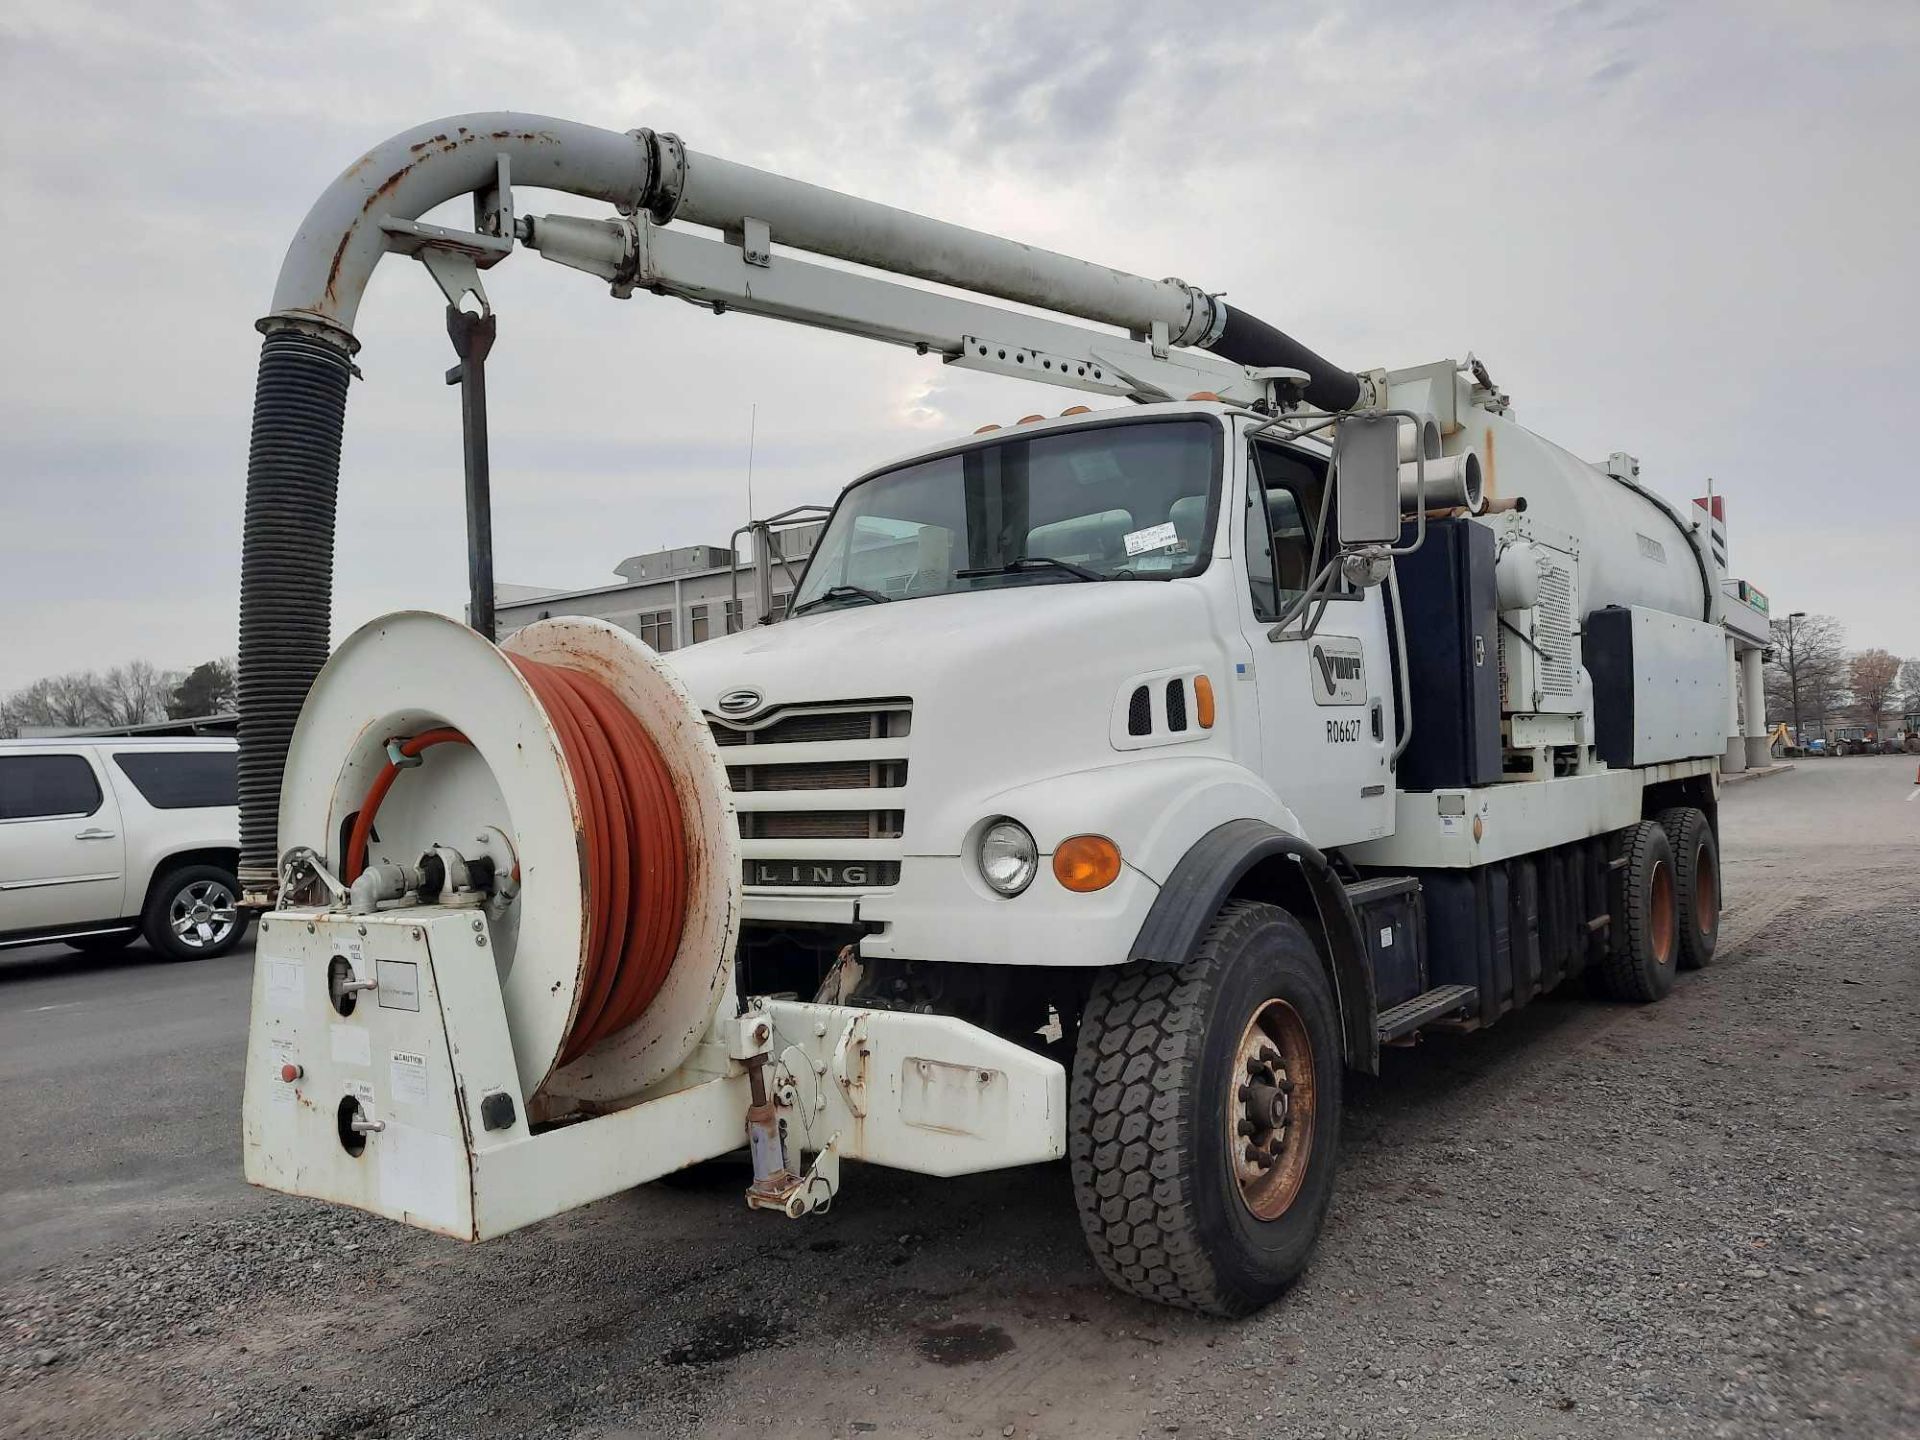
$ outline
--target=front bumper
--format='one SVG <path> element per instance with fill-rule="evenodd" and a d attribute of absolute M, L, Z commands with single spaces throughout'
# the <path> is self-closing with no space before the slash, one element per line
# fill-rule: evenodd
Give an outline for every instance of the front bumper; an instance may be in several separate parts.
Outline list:
<path fill-rule="evenodd" d="M 1025 892 L 1009 899 L 987 890 L 967 856 L 909 856 L 904 859 L 898 884 L 854 897 L 821 897 L 747 890 L 743 912 L 748 920 L 765 922 L 876 923 L 883 928 L 861 940 L 862 957 L 983 964 L 1043 964 L 1078 967 L 1119 964 L 1125 960 L 1160 890 L 1156 883 L 1128 864 L 1108 888 L 1088 895 L 1067 891 L 1053 878 L 1049 856 L 1042 855 L 1040 872 Z"/>

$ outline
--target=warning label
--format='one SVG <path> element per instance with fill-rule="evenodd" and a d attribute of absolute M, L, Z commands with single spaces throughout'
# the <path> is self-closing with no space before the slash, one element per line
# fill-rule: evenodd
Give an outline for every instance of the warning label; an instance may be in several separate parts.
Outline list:
<path fill-rule="evenodd" d="M 429 1101 L 430 1083 L 426 1056 L 418 1052 L 394 1051 L 390 1053 L 390 1088 L 392 1099 L 396 1104 L 423 1105 Z"/>

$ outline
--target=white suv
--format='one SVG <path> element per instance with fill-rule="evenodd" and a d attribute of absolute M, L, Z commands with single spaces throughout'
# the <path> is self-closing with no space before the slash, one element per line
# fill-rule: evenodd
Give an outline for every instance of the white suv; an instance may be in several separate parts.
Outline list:
<path fill-rule="evenodd" d="M 0 741 L 0 947 L 59 940 L 82 951 L 118 949 L 142 934 L 162 957 L 185 960 L 221 955 L 238 943 L 247 922 L 237 907 L 236 741 L 217 738 L 84 738 Z"/>

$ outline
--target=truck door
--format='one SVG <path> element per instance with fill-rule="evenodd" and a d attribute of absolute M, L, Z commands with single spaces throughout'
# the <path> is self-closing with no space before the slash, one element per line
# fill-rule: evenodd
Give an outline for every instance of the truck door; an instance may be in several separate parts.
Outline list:
<path fill-rule="evenodd" d="M 1243 619 L 1253 653 L 1265 777 L 1301 821 L 1307 839 L 1322 848 L 1389 835 L 1393 824 L 1391 670 L 1381 589 L 1357 590 L 1337 581 L 1275 639 L 1272 632 L 1334 550 L 1327 468 L 1321 457 L 1255 439 L 1247 450 L 1244 518 L 1247 580 Z"/>
<path fill-rule="evenodd" d="M 0 932 L 87 926 L 120 918 L 124 915 L 123 841 L 117 804 L 97 769 L 95 758 L 82 750 L 0 753 Z"/>

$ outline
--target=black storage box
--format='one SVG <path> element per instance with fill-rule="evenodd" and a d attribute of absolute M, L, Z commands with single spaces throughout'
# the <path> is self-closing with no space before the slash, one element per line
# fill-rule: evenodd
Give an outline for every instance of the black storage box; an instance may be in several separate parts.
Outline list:
<path fill-rule="evenodd" d="M 1409 791 L 1460 788 L 1494 783 L 1502 774 L 1498 615 L 1494 571 L 1497 548 L 1492 530 L 1468 518 L 1431 521 L 1421 549 L 1394 562 L 1406 634 L 1395 641 L 1407 645 L 1412 738 L 1398 764 L 1398 784 Z M 1410 522 L 1402 532 L 1401 544 L 1411 544 L 1415 529 Z"/>
<path fill-rule="evenodd" d="M 1365 879 L 1346 888 L 1363 936 L 1375 978 L 1377 1007 L 1383 1011 L 1425 991 L 1427 971 L 1419 880 L 1408 875 Z"/>

